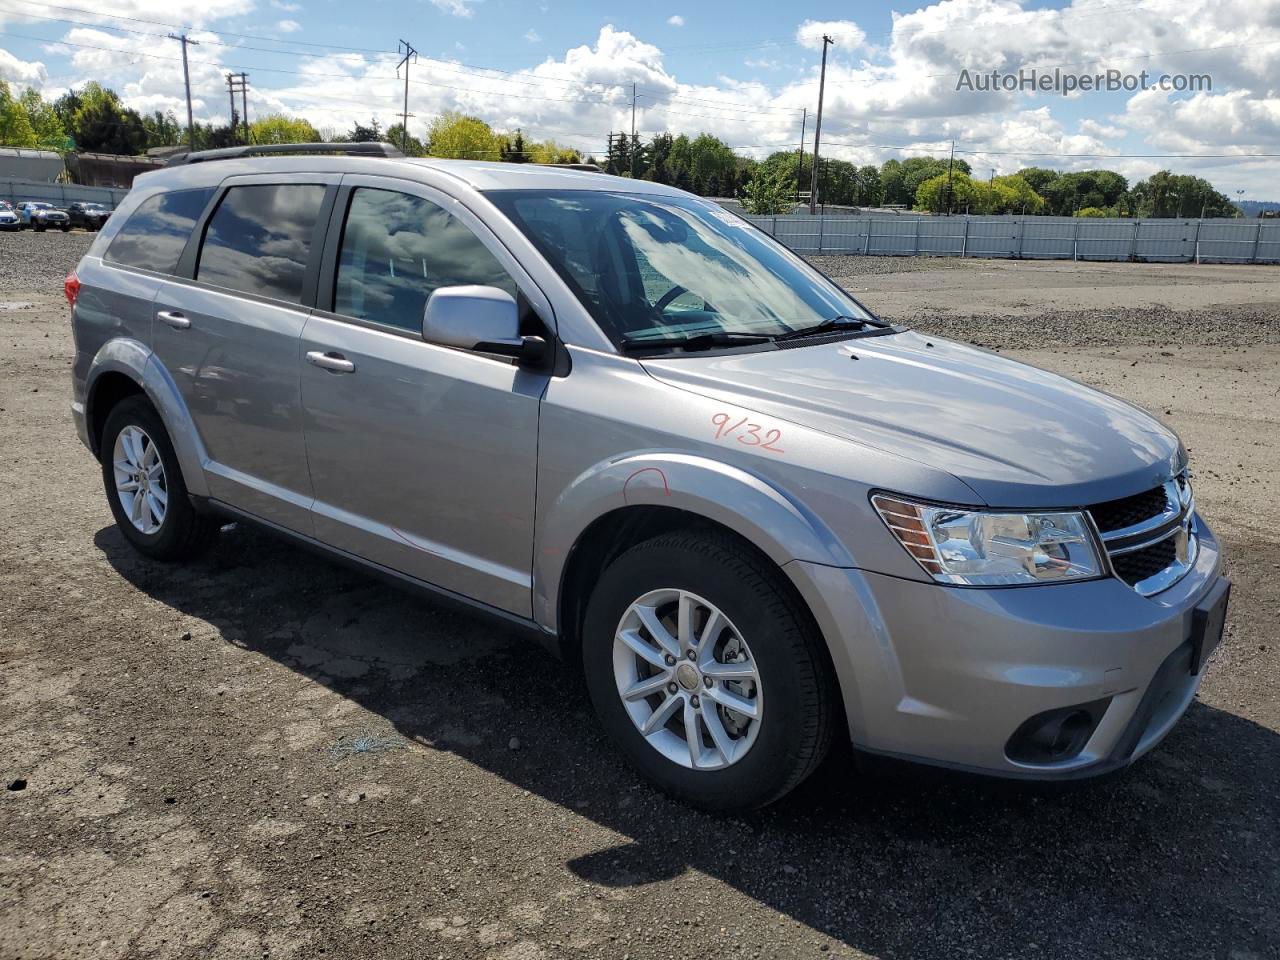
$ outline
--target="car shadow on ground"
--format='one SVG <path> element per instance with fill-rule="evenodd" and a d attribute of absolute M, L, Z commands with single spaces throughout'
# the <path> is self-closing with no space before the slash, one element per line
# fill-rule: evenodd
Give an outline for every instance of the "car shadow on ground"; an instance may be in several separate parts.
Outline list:
<path fill-rule="evenodd" d="M 392 723 L 403 736 L 455 755 L 627 838 L 616 846 L 560 862 L 580 878 L 611 888 L 642 888 L 696 869 L 775 911 L 875 957 L 1218 957 L 1241 960 L 1273 955 L 1280 938 L 1274 907 L 1280 900 L 1280 736 L 1250 721 L 1197 702 L 1162 746 L 1129 769 L 1099 780 L 1057 785 L 1012 783 L 881 762 L 860 765 L 844 750 L 783 803 L 750 815 L 717 817 L 691 810 L 645 786 L 604 739 L 576 674 L 516 630 L 443 602 L 420 598 L 241 525 L 224 532 L 211 555 L 187 567 L 159 565 L 136 556 L 112 526 L 99 531 L 95 542 L 118 573 L 159 602 L 217 626 L 228 641 L 306 674 Z M 557 856 L 551 837 L 526 840 Z"/>

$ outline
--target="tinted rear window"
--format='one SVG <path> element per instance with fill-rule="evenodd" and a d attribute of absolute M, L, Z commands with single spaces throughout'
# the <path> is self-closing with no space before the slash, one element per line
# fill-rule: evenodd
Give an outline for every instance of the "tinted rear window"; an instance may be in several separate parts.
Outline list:
<path fill-rule="evenodd" d="M 317 220 L 326 192 L 326 186 L 313 184 L 286 184 L 282 185 L 248 185 L 229 188 L 209 223 L 201 250 L 196 280 L 248 293 L 294 302 L 301 301 L 303 282 Z"/>
<path fill-rule="evenodd" d="M 143 202 L 128 219 L 112 241 L 103 258 L 109 261 L 163 273 L 173 273 L 193 228 L 213 192 L 211 187 L 158 194 Z"/>

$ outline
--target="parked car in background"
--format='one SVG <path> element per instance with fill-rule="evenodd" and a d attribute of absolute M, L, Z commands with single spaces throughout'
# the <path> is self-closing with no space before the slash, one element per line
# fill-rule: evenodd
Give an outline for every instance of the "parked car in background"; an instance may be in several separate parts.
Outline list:
<path fill-rule="evenodd" d="M 43 231 L 50 228 L 58 228 L 66 232 L 70 230 L 71 226 L 70 218 L 66 212 L 55 207 L 50 203 L 38 201 L 24 201 L 18 204 L 17 211 L 21 219 L 23 227 L 29 227 L 37 231 Z"/>
<path fill-rule="evenodd" d="M 1185 446 L 1153 416 L 1112 396 L 997 354 L 885 322 L 764 232 L 705 199 L 656 183 L 536 165 L 367 156 L 386 145 L 340 144 L 347 156 L 249 156 L 257 147 L 190 154 L 162 171 L 144 174 L 65 283 L 76 344 L 72 411 L 80 437 L 96 456 L 121 537 L 147 557 L 177 561 L 208 545 L 228 518 L 244 520 L 516 623 L 581 668 L 604 728 L 639 770 L 674 795 L 719 810 L 766 805 L 802 782 L 839 736 L 861 750 L 998 776 L 1063 780 L 1121 768 L 1159 743 L 1191 703 L 1222 632 L 1229 591 L 1216 538 L 1195 508 Z"/>
<path fill-rule="evenodd" d="M 75 201 L 68 206 L 67 211 L 71 225 L 94 231 L 98 230 L 110 217 L 111 211 L 101 203 Z"/>
<path fill-rule="evenodd" d="M 20 230 L 22 226 L 21 218 L 7 201 L 0 201 L 0 230 Z"/>

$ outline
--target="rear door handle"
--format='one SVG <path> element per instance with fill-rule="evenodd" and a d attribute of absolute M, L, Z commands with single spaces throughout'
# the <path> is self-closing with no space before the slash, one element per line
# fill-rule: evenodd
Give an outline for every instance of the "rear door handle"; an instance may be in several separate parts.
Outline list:
<path fill-rule="evenodd" d="M 180 312 L 163 310 L 157 312 L 156 316 L 163 322 L 173 328 L 181 330 L 190 328 L 192 321 Z"/>
<path fill-rule="evenodd" d="M 306 353 L 306 360 L 314 365 L 334 372 L 351 373 L 355 371 L 355 364 L 339 354 L 331 352 L 310 351 Z"/>

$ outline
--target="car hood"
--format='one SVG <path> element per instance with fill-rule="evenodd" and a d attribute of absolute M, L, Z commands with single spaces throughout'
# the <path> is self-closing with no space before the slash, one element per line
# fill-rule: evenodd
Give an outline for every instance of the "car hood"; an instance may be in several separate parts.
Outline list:
<path fill-rule="evenodd" d="M 967 484 L 987 505 L 1014 507 L 1082 506 L 1139 492 L 1161 483 L 1185 466 L 1185 454 L 1176 435 L 1147 413 L 1129 403 L 1069 379 L 983 350 L 910 331 L 774 350 L 643 360 L 649 374 L 671 385 L 764 414 L 800 424 L 945 471 Z M 858 477 L 874 485 L 889 485 L 883 478 Z"/>

